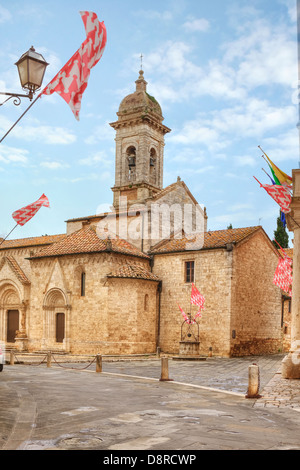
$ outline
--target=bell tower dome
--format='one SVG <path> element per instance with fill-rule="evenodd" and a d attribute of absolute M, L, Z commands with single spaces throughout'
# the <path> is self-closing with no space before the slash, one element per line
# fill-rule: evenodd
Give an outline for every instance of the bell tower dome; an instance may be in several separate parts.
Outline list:
<path fill-rule="evenodd" d="M 118 120 L 110 124 L 116 130 L 115 184 L 112 189 L 114 193 L 114 208 L 119 209 L 119 201 L 121 196 L 127 197 L 128 205 L 143 203 L 152 197 L 163 188 L 163 169 L 164 135 L 172 130 L 162 124 L 163 120 L 162 111 L 160 106 L 156 99 L 147 93 L 147 83 L 144 78 L 144 73 L 141 69 L 136 83 L 136 91 L 123 99 L 117 112 Z"/>

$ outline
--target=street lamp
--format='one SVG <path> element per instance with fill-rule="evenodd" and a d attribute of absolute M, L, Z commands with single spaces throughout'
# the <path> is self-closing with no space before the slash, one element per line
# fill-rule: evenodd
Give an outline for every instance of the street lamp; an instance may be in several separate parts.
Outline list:
<path fill-rule="evenodd" d="M 0 92 L 0 94 L 9 96 L 0 106 L 2 105 L 12 98 L 15 98 L 14 103 L 15 105 L 19 105 L 21 101 L 20 97 L 26 97 L 31 101 L 35 92 L 41 87 L 45 72 L 46 68 L 49 64 L 45 60 L 43 56 L 35 51 L 33 45 L 27 52 L 22 55 L 15 65 L 17 65 L 21 84 L 23 90 L 28 90 L 28 94 L 22 94 L 8 93 Z"/>

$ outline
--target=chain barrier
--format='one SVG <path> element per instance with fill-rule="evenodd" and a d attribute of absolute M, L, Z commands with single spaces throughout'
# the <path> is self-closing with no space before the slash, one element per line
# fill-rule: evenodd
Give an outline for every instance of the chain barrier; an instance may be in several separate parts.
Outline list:
<path fill-rule="evenodd" d="M 96 358 L 95 356 L 92 361 L 86 366 L 81 368 L 79 367 L 74 367 L 64 366 L 57 362 L 53 354 L 50 355 L 53 357 L 55 363 L 59 366 L 63 368 L 69 369 L 84 370 L 91 366 L 91 365 L 95 362 Z"/>
<path fill-rule="evenodd" d="M 50 357 L 52 357 L 55 363 L 59 366 L 63 368 L 69 369 L 84 370 L 91 366 L 96 360 L 97 356 L 96 356 L 92 359 L 88 365 L 81 368 L 80 367 L 76 367 L 64 366 L 56 360 L 53 354 L 53 353 L 50 352 Z M 34 362 L 28 363 L 26 363 L 26 365 L 33 366 L 39 366 L 46 362 L 47 362 L 48 356 L 49 353 L 47 353 L 42 360 L 38 363 Z M 17 362 L 18 363 L 20 364 L 25 361 L 23 361 L 16 355 L 14 351 L 9 352 L 13 355 Z"/>
<path fill-rule="evenodd" d="M 44 363 L 46 358 L 47 358 L 47 354 L 42 360 L 42 361 L 38 363 L 32 362 L 34 363 L 25 364 L 27 365 L 34 366 L 38 366 Z M 11 355 L 12 353 L 16 359 L 18 363 L 21 363 L 22 361 L 21 362 L 13 351 L 11 351 Z"/>

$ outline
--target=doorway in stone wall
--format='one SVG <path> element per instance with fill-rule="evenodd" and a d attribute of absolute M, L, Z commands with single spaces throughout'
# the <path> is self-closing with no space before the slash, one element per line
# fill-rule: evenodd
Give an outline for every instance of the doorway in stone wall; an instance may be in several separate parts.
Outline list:
<path fill-rule="evenodd" d="M 56 316 L 56 342 L 60 343 L 64 343 L 63 342 L 65 335 L 65 314 L 63 313 L 57 313 Z"/>
<path fill-rule="evenodd" d="M 8 310 L 7 315 L 7 342 L 12 343 L 16 342 L 15 341 L 16 333 L 18 329 L 19 331 L 19 311 L 17 310 Z"/>

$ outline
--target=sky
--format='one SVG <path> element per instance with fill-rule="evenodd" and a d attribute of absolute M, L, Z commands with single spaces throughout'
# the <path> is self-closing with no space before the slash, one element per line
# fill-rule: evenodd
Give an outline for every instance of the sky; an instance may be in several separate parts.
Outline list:
<path fill-rule="evenodd" d="M 101 59 L 91 72 L 87 88 L 83 95 L 79 122 L 75 119 L 68 105 L 55 93 L 37 101 L 0 145 L 0 236 L 4 237 L 15 227 L 12 212 L 35 201 L 44 193 L 50 201 L 50 208 L 43 207 L 24 227 L 17 226 L 9 238 L 18 238 L 65 233 L 67 219 L 97 214 L 112 205 L 113 197 L 115 154 L 115 132 L 109 124 L 117 120 L 117 111 L 123 98 L 134 91 L 142 61 L 148 91 L 161 105 L 165 125 L 173 130 L 165 138 L 164 167 L 164 187 L 176 181 L 178 176 L 184 181 L 198 202 L 206 207 L 208 218 L 208 230 L 222 230 L 232 224 L 233 228 L 261 225 L 272 240 L 280 208 L 252 176 L 269 185 L 268 168 L 262 157 L 261 147 L 278 167 L 290 175 L 299 165 L 298 101 L 298 73 L 296 0 L 171 0 L 144 2 L 133 0 L 26 0 L 0 1 L 0 92 L 22 93 L 15 63 L 32 45 L 49 62 L 42 87 L 47 85 L 85 40 L 85 32 L 79 11 L 85 10 L 94 11 L 107 28 L 107 46 Z M 18 107 L 9 101 L 0 108 L 0 132 L 1 138 L 31 103 L 25 98 Z M 290 246 L 293 235 L 289 232 Z"/>

